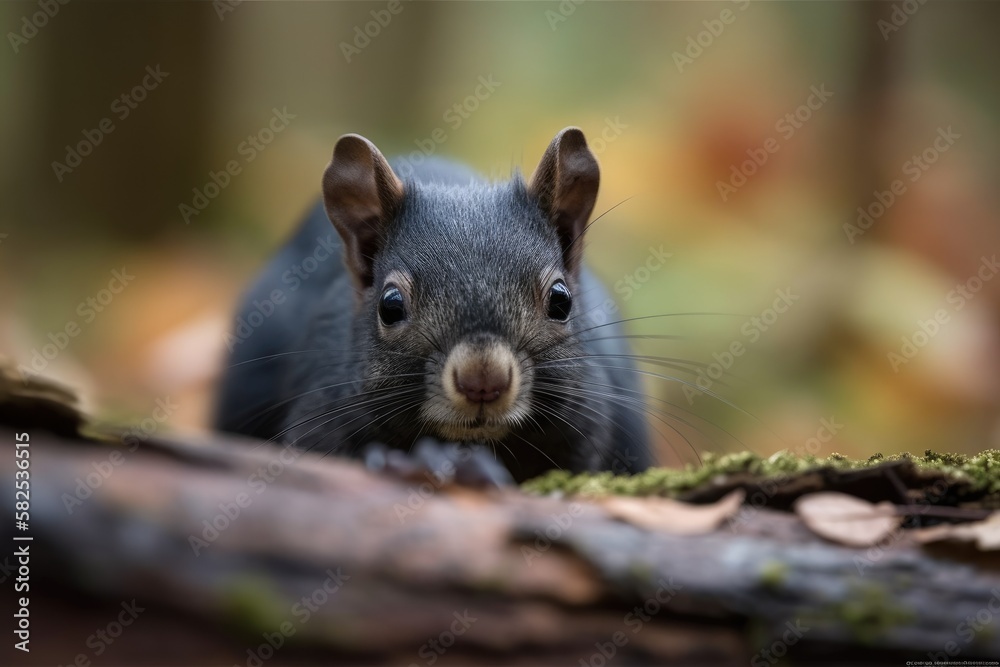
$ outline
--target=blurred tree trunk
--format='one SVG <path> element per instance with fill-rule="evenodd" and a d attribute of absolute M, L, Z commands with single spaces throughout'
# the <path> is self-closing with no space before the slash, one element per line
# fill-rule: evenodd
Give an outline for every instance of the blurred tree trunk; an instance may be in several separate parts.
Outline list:
<path fill-rule="evenodd" d="M 893 7 L 891 2 L 860 2 L 854 5 L 859 47 L 856 65 L 856 86 L 853 92 L 853 141 L 848 144 L 850 153 L 843 172 L 848 180 L 848 189 L 857 205 L 866 205 L 875 189 L 879 189 L 888 175 L 885 171 L 884 130 L 891 121 L 889 103 L 892 88 L 902 71 L 900 48 L 903 38 L 886 40 L 878 29 L 879 21 L 889 21 Z M 856 218 L 856 207 L 851 209 L 851 219 Z M 869 239 L 877 236 L 878 230 L 874 229 Z"/>
<path fill-rule="evenodd" d="M 43 183 L 50 183 L 52 196 L 48 203 L 30 202 L 31 210 L 17 212 L 24 220 L 45 219 L 55 215 L 87 225 L 100 225 L 114 234 L 133 238 L 146 237 L 177 216 L 177 194 L 201 179 L 208 168 L 205 154 L 190 147 L 207 146 L 213 53 L 211 35 L 219 20 L 211 3 L 88 3 L 65 5 L 20 56 L 42 60 L 34 89 L 40 96 L 36 129 L 43 142 L 19 161 Z M 99 127 L 102 119 L 109 119 L 114 127 L 78 166 L 58 180 L 51 162 L 66 162 L 67 145 L 74 146 Z M 167 74 L 139 103 L 120 100 L 144 80 L 152 83 L 147 67 Z M 96 220 L 80 219 L 82 214 L 93 211 L 103 214 Z"/>

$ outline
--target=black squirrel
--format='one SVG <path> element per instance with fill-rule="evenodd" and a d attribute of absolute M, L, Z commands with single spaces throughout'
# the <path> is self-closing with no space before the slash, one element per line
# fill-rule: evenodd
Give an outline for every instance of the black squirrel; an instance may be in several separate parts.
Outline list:
<path fill-rule="evenodd" d="M 516 173 L 508 183 L 488 183 L 466 167 L 431 157 L 415 169 L 400 161 L 395 172 L 373 143 L 353 133 L 339 138 L 322 180 L 323 199 L 244 295 L 218 398 L 215 425 L 220 430 L 291 443 L 298 447 L 341 455 L 358 455 L 372 442 L 407 451 L 421 438 L 475 445 L 499 459 L 518 482 L 550 470 L 638 472 L 652 465 L 643 398 L 620 326 L 608 314 L 608 293 L 583 263 L 583 239 L 599 188 L 599 166 L 579 128 L 562 130 L 549 145 L 529 184 Z"/>

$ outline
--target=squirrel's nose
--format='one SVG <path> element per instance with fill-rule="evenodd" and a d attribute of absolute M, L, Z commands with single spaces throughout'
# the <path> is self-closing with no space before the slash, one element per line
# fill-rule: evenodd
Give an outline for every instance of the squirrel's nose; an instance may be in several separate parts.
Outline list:
<path fill-rule="evenodd" d="M 515 403 L 521 386 L 520 368 L 516 357 L 507 344 L 497 337 L 480 336 L 468 338 L 455 345 L 449 353 L 441 373 L 441 387 L 451 409 L 464 419 L 477 418 L 499 418 L 507 415 Z"/>
<path fill-rule="evenodd" d="M 474 365 L 456 368 L 454 372 L 455 387 L 469 400 L 475 403 L 490 403 L 500 398 L 510 388 L 511 382 L 512 370 L 510 366 L 475 364 Z"/>

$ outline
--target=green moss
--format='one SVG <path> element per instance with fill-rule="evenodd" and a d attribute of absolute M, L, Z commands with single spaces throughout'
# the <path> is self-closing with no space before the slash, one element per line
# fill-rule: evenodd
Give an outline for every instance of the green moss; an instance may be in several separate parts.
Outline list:
<path fill-rule="evenodd" d="M 760 574 L 760 581 L 763 586 L 770 589 L 776 589 L 781 587 L 785 580 L 789 567 L 785 564 L 777 561 L 773 561 L 765 565 Z"/>
<path fill-rule="evenodd" d="M 738 473 L 747 473 L 756 477 L 765 478 L 801 473 L 823 467 L 839 469 L 859 469 L 906 458 L 910 460 L 920 469 L 937 471 L 956 479 L 967 481 L 973 490 L 992 496 L 1000 496 L 1000 450 L 988 450 L 976 455 L 942 454 L 928 450 L 922 457 L 903 454 L 885 456 L 878 454 L 863 460 L 850 459 L 839 454 L 832 454 L 826 458 L 811 456 L 798 456 L 783 450 L 765 459 L 749 451 L 722 455 L 706 454 L 701 466 L 689 465 L 682 469 L 655 468 L 634 476 L 616 476 L 608 472 L 573 474 L 563 471 L 554 471 L 524 483 L 521 488 L 529 493 L 546 494 L 557 492 L 570 495 L 673 495 L 694 489 L 716 478 Z"/>
<path fill-rule="evenodd" d="M 658 573 L 648 563 L 640 561 L 630 563 L 629 568 L 629 573 L 634 581 L 641 582 L 647 584 L 652 583 L 654 577 Z"/>
<path fill-rule="evenodd" d="M 914 617 L 913 612 L 891 602 L 886 591 L 876 586 L 858 586 L 852 593 L 854 597 L 832 608 L 833 615 L 852 628 L 858 640 L 863 643 L 873 643 L 897 625 L 912 621 Z"/>
<path fill-rule="evenodd" d="M 915 615 L 912 611 L 894 602 L 892 589 L 885 589 L 878 585 L 854 583 L 848 592 L 846 599 L 832 604 L 817 604 L 802 610 L 802 622 L 807 627 L 846 627 L 859 644 L 874 644 L 894 628 L 913 622 Z"/>
<path fill-rule="evenodd" d="M 273 631 L 287 619 L 289 604 L 264 579 L 246 577 L 234 582 L 225 590 L 223 603 L 226 611 L 225 616 L 234 631 L 249 636 L 256 636 L 265 631 Z"/>
<path fill-rule="evenodd" d="M 978 631 L 974 640 L 973 641 L 974 645 L 985 647 L 991 645 L 997 632 L 995 628 L 988 626 L 980 626 L 980 630 Z"/>
<path fill-rule="evenodd" d="M 976 489 L 981 490 L 990 495 L 1000 494 L 1000 450 L 991 449 L 972 456 L 968 456 L 960 454 L 942 454 L 927 450 L 924 457 L 913 457 L 914 462 L 920 467 L 937 470 L 960 477 L 968 479 Z"/>

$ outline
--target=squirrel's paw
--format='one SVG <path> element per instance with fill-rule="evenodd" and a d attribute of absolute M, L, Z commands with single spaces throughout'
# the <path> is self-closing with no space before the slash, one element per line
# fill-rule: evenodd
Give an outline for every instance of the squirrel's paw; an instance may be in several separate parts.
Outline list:
<path fill-rule="evenodd" d="M 475 487 L 501 487 L 515 484 L 511 475 L 488 448 L 451 443 L 442 443 L 432 438 L 423 438 L 417 442 L 409 452 L 396 449 L 390 449 L 381 443 L 371 443 L 365 447 L 363 456 L 366 466 L 371 470 L 410 480 L 433 480 L 437 486 L 452 484 Z"/>

